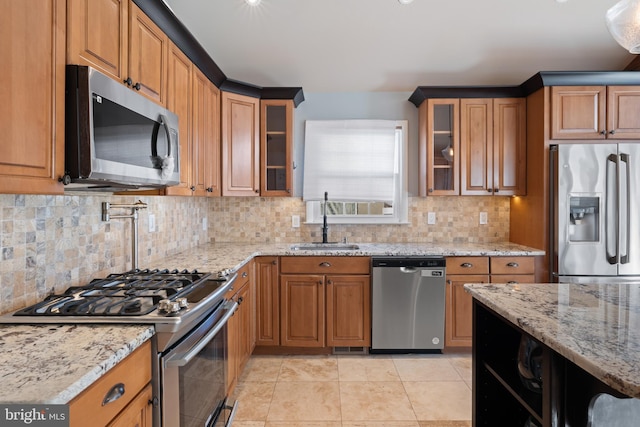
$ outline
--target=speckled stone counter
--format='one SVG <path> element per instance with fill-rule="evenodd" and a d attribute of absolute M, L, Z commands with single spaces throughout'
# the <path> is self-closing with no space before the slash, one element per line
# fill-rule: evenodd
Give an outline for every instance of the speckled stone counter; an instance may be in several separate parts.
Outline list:
<path fill-rule="evenodd" d="M 486 306 L 601 381 L 624 394 L 640 398 L 640 284 L 599 284 L 589 285 L 567 284 L 526 284 L 521 285 L 489 284 L 468 284 L 464 287 L 473 297 Z"/>
<path fill-rule="evenodd" d="M 218 272 L 234 271 L 256 256 L 312 256 L 316 255 L 329 256 L 378 256 L 383 255 L 406 256 L 434 255 L 451 256 L 533 256 L 544 255 L 544 251 L 511 243 L 473 244 L 435 244 L 413 243 L 387 244 L 370 243 L 366 244 L 355 243 L 360 247 L 355 250 L 300 250 L 292 249 L 297 243 L 267 244 L 213 243 L 200 246 L 171 257 L 156 265 L 142 266 L 150 268 L 178 268 L 197 269 L 201 271 Z"/>
<path fill-rule="evenodd" d="M 0 385 L 0 402 L 5 403 L 63 404 L 67 403 L 142 344 L 154 335 L 154 327 L 134 325 L 0 325 L 0 377 L 2 381 Z"/>

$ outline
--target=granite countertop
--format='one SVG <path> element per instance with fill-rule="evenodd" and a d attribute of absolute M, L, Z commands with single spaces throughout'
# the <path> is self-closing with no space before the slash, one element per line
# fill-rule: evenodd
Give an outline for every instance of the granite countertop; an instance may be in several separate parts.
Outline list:
<path fill-rule="evenodd" d="M 261 244 L 214 243 L 202 245 L 170 257 L 164 264 L 160 263 L 148 266 L 151 268 L 167 268 L 167 264 L 172 268 L 178 268 L 197 269 L 201 271 L 218 272 L 224 273 L 236 270 L 256 256 L 382 256 L 386 255 L 403 256 L 426 256 L 431 255 L 454 256 L 535 256 L 544 255 L 544 251 L 512 243 L 507 242 L 486 244 L 474 243 L 447 244 L 407 243 L 356 243 L 360 249 L 354 250 L 296 250 L 292 249 L 297 243 Z M 301 245 L 308 245 L 311 243 L 298 243 Z"/>
<path fill-rule="evenodd" d="M 475 299 L 606 384 L 627 395 L 640 399 L 640 283 L 621 284 L 528 284 L 524 285 L 486 284 L 466 284 L 465 288 Z"/>
<path fill-rule="evenodd" d="M 2 380 L 0 387 L 0 403 L 66 404 L 110 369 L 155 334 L 153 327 L 137 325 L 0 325 L 0 376 Z"/>

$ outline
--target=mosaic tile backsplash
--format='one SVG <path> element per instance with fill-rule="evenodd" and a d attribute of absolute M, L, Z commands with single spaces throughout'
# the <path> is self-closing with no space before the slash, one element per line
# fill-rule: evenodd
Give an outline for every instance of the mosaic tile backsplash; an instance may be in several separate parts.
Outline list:
<path fill-rule="evenodd" d="M 300 198 L 246 198 L 238 197 L 210 198 L 135 196 L 121 196 L 81 193 L 61 196 L 19 195 L 0 195 L 0 313 L 6 313 L 36 302 L 53 291 L 60 292 L 71 286 L 80 285 L 93 278 L 131 269 L 132 239 L 132 219 L 112 219 L 108 222 L 102 221 L 102 202 L 131 203 L 141 200 L 149 206 L 139 214 L 139 266 L 143 269 L 146 263 L 165 260 L 167 268 L 182 268 L 171 263 L 171 255 L 210 241 L 215 242 L 264 243 L 310 242 L 321 240 L 321 225 L 305 223 L 305 206 Z M 455 242 L 484 243 L 509 241 L 509 199 L 505 197 L 431 197 L 427 198 L 410 198 L 409 225 L 329 225 L 329 240 L 369 243 L 382 242 L 421 243 Z M 478 214 L 481 210 L 488 213 L 488 225 L 478 225 Z M 427 225 L 427 214 L 430 210 L 436 213 L 436 225 Z M 300 215 L 301 225 L 298 229 L 291 226 L 291 215 Z M 149 213 L 155 216 L 156 232 L 149 232 Z M 129 214 L 131 209 L 113 208 L 111 214 Z"/>

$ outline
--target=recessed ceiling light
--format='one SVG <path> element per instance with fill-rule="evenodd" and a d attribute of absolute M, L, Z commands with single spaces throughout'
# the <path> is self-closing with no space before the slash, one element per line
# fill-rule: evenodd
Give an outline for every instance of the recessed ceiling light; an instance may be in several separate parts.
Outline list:
<path fill-rule="evenodd" d="M 405 5 L 410 3 L 414 1 L 412 0 L 398 0 L 399 3 Z"/>
<path fill-rule="evenodd" d="M 246 3 L 251 6 L 255 6 L 259 4 L 261 0 L 245 0 Z"/>

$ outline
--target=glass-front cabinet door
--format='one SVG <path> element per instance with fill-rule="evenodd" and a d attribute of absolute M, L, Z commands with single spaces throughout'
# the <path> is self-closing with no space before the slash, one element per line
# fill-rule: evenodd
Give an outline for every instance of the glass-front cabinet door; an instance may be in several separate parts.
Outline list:
<path fill-rule="evenodd" d="M 292 180 L 293 166 L 292 162 L 293 132 L 293 110 L 294 106 L 292 100 L 261 100 L 261 175 L 260 192 L 261 196 L 292 196 Z"/>
<path fill-rule="evenodd" d="M 426 195 L 459 195 L 459 152 L 460 148 L 459 99 L 427 99 L 426 104 L 426 142 L 426 159 L 421 159 L 426 165 L 426 175 L 422 179 L 426 179 Z"/>

